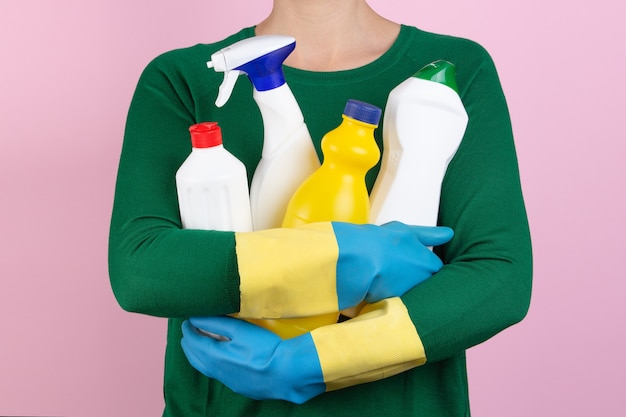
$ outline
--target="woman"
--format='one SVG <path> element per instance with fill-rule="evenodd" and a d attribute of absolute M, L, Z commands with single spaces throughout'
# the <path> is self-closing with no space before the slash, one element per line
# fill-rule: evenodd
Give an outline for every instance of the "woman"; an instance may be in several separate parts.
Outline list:
<path fill-rule="evenodd" d="M 465 351 L 522 319 L 528 310 L 531 285 L 531 255 L 530 240 L 507 107 L 493 62 L 481 46 L 467 40 L 428 33 L 389 21 L 372 10 L 364 0 L 276 0 L 267 19 L 220 42 L 173 51 L 156 58 L 143 72 L 130 108 L 120 164 L 111 227 L 109 257 L 111 283 L 120 304 L 125 310 L 170 318 L 166 359 L 164 416 L 384 415 L 389 416 L 469 416 Z M 175 172 L 189 152 L 188 126 L 201 121 L 218 121 L 224 133 L 224 146 L 246 164 L 250 176 L 260 158 L 263 126 L 248 83 L 239 81 L 228 104 L 220 109 L 213 105 L 222 76 L 205 68 L 211 54 L 237 41 L 254 35 L 283 34 L 297 38 L 297 47 L 285 63 L 285 76 L 301 107 L 318 153 L 321 136 L 338 125 L 346 99 L 358 99 L 383 108 L 390 90 L 430 62 L 443 58 L 456 64 L 458 89 L 470 119 L 462 144 L 448 168 L 442 189 L 439 223 L 454 230 L 454 239 L 435 249 L 444 265 L 424 247 L 446 243 L 451 236 L 442 228 L 415 229 L 407 225 L 380 226 L 324 225 L 324 231 L 338 246 L 339 259 L 317 259 L 318 263 L 339 263 L 355 241 L 381 244 L 372 252 L 353 251 L 351 258 L 356 265 L 378 255 L 383 271 L 372 270 L 357 292 L 376 306 L 353 319 L 286 341 L 248 323 L 226 317 L 212 317 L 241 311 L 240 281 L 252 278 L 239 271 L 246 255 L 241 247 L 256 239 L 265 242 L 264 231 L 245 234 L 181 229 L 174 182 Z M 423 283 L 391 300 L 373 293 L 373 279 L 389 284 L 419 272 Z M 282 229 L 274 238 L 279 244 L 310 246 L 308 232 Z M 199 329 L 230 336 L 231 341 L 217 341 L 200 334 Z M 403 250 L 415 255 L 410 266 L 395 255 Z M 403 243 L 388 252 L 383 251 L 399 236 Z M 378 171 L 373 170 L 367 179 L 370 189 Z M 283 265 L 276 265 L 277 276 Z"/>

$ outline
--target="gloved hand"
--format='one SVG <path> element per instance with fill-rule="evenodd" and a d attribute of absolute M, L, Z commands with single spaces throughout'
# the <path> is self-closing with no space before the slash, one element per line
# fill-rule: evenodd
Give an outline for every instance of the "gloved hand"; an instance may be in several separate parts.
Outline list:
<path fill-rule="evenodd" d="M 443 265 L 442 261 L 426 246 L 434 246 L 444 244 L 452 238 L 453 232 L 450 228 L 438 227 L 409 226 L 399 222 L 391 222 L 378 227 L 370 224 L 362 225 L 355 225 L 347 223 L 332 223 L 339 249 L 339 257 L 337 263 L 337 292 L 340 310 L 352 307 L 363 301 L 371 303 L 387 298 L 400 296 L 440 270 Z"/>
<path fill-rule="evenodd" d="M 442 261 L 427 247 L 444 244 L 452 238 L 453 231 L 446 227 L 432 227 L 410 226 L 395 221 L 381 226 L 333 222 L 308 224 L 297 228 L 272 229 L 253 232 L 235 234 L 241 296 L 240 318 L 280 318 L 307 317 L 336 312 L 356 306 L 364 300 L 371 303 L 389 297 L 400 296 L 442 268 Z"/>
<path fill-rule="evenodd" d="M 193 318 L 184 322 L 181 345 L 191 365 L 205 376 L 218 380 L 237 393 L 256 400 L 280 399 L 296 403 L 302 403 L 324 392 L 385 378 L 424 364 L 426 360 L 424 347 L 403 303 L 399 298 L 391 298 L 366 306 L 356 318 L 341 323 L 324 326 L 292 339 L 282 340 L 272 332 L 244 321 L 228 317 Z M 231 341 L 219 341 L 200 332 L 223 335 Z"/>
<path fill-rule="evenodd" d="M 284 340 L 270 331 L 245 321 L 229 317 L 193 318 L 183 323 L 183 337 L 181 345 L 191 365 L 205 376 L 218 380 L 235 392 L 255 400 L 278 399 L 300 404 L 324 392 L 326 388 L 315 348 L 310 334 L 306 334 L 290 339 Z M 201 334 L 202 330 L 231 340 L 223 341 Z"/>

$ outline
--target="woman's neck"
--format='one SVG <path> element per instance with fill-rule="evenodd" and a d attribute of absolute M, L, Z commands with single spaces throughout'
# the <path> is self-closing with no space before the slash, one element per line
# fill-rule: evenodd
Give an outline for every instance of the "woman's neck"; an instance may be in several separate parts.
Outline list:
<path fill-rule="evenodd" d="M 256 27 L 256 35 L 274 34 L 287 35 L 296 37 L 297 47 L 285 62 L 287 66 L 313 71 L 335 71 L 356 68 L 367 64 L 377 59 L 389 49 L 398 36 L 400 25 L 383 18 L 370 8 L 363 0 L 275 0 L 273 9 L 269 16 Z"/>

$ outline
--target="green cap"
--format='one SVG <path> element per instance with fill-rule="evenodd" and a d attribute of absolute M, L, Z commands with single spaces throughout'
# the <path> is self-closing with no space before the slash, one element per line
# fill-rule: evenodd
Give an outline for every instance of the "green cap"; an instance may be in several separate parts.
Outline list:
<path fill-rule="evenodd" d="M 446 85 L 458 93 L 458 87 L 456 81 L 456 66 L 448 61 L 442 60 L 438 60 L 427 65 L 414 74 L 414 77 L 431 81 Z"/>

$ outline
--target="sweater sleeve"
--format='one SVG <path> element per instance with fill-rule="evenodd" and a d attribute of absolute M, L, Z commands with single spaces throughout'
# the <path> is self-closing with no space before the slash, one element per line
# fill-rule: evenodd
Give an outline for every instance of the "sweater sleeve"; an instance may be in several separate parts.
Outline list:
<path fill-rule="evenodd" d="M 532 267 L 530 237 L 520 183 L 517 160 L 507 106 L 495 68 L 489 55 L 478 45 L 474 45 L 478 51 L 476 63 L 464 62 L 458 71 L 460 93 L 469 115 L 469 123 L 463 140 L 457 153 L 449 165 L 442 187 L 439 224 L 454 228 L 455 234 L 453 240 L 439 251 L 446 264 L 440 272 L 402 297 L 425 348 L 426 356 L 429 362 L 443 359 L 484 341 L 505 328 L 521 320 L 526 314 L 530 300 Z"/>
<path fill-rule="evenodd" d="M 117 179 L 109 239 L 109 274 L 114 293 L 121 306 L 129 311 L 164 317 L 187 317 L 193 315 L 212 315 L 236 312 L 239 307 L 239 279 L 236 262 L 234 233 L 182 229 L 177 203 L 175 173 L 191 150 L 188 127 L 195 122 L 194 101 L 189 85 L 178 66 L 170 64 L 173 60 L 170 53 L 154 60 L 144 71 L 139 81 L 129 110 Z"/>

